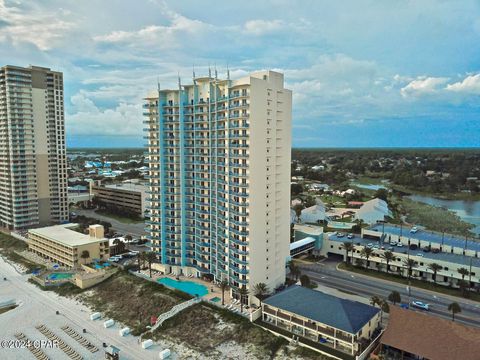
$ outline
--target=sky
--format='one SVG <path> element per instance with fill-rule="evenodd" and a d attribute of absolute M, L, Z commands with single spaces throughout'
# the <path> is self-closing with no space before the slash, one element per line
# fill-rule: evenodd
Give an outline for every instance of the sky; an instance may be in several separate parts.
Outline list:
<path fill-rule="evenodd" d="M 64 73 L 67 145 L 71 147 L 143 147 L 142 100 L 159 82 L 164 89 L 176 85 L 179 74 L 183 83 L 191 82 L 193 66 L 197 76 L 207 75 L 209 67 L 218 69 L 219 77 L 226 76 L 227 65 L 232 78 L 239 78 L 252 71 L 270 69 L 285 73 L 286 87 L 293 90 L 292 144 L 296 147 L 480 147 L 480 2 L 472 0 L 305 0 L 213 1 L 111 0 L 107 1 L 71 0 L 17 1 L 0 0 L 0 64 L 45 66 Z"/>

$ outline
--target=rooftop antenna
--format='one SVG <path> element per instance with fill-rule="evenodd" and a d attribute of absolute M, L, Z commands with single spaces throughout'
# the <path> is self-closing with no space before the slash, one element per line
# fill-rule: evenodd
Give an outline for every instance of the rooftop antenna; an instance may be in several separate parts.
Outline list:
<path fill-rule="evenodd" d="M 230 73 L 228 63 L 227 64 L 227 80 L 230 80 Z"/>
<path fill-rule="evenodd" d="M 209 78 L 211 78 L 211 70 L 210 65 L 208 70 L 209 72 Z"/>
<path fill-rule="evenodd" d="M 157 89 L 159 93 L 160 91 L 160 83 L 158 75 L 157 77 Z"/>
<path fill-rule="evenodd" d="M 193 80 L 195 80 L 195 68 L 193 64 L 192 66 L 193 76 Z"/>

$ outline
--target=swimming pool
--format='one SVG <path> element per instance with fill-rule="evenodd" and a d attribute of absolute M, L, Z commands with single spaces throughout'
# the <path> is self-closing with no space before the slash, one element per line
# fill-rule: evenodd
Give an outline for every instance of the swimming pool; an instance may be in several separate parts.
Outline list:
<path fill-rule="evenodd" d="M 47 275 L 46 279 L 51 280 L 57 280 L 68 279 L 72 277 L 73 275 L 73 273 L 53 273 L 48 275 Z"/>
<path fill-rule="evenodd" d="M 208 294 L 208 290 L 206 286 L 194 282 L 188 281 L 178 281 L 173 279 L 167 278 L 162 278 L 156 281 L 159 283 L 168 287 L 176 289 L 187 293 L 193 296 L 197 296 L 201 297 Z"/>
<path fill-rule="evenodd" d="M 350 229 L 356 224 L 352 223 L 347 223 L 341 222 L 329 221 L 328 223 L 328 227 L 336 229 Z"/>

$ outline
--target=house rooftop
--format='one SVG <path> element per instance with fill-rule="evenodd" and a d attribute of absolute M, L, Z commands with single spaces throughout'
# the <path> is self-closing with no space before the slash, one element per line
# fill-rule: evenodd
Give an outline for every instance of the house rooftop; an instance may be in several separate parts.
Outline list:
<path fill-rule="evenodd" d="M 480 352 L 480 329 L 463 325 L 452 321 L 405 309 L 395 306 L 391 306 L 388 326 L 381 339 L 382 344 L 417 355 L 424 358 L 439 360 L 448 360 L 461 358 L 463 360 L 478 360 Z"/>
<path fill-rule="evenodd" d="M 281 292 L 274 295 L 264 300 L 264 304 L 279 308 L 315 321 L 341 330 L 355 335 L 361 329 L 380 311 L 378 308 L 358 302 L 340 298 L 318 291 L 296 285 L 294 285 Z"/>

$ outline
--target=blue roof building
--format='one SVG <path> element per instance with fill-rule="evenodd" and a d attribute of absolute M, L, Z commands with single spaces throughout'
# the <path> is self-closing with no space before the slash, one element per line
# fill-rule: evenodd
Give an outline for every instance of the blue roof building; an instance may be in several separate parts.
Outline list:
<path fill-rule="evenodd" d="M 361 351 L 360 343 L 368 342 L 376 332 L 379 327 L 380 319 L 380 309 L 366 304 L 333 296 L 325 293 L 300 286 L 295 285 L 266 299 L 262 305 L 262 320 L 266 323 L 287 331 L 294 336 L 298 336 L 320 345 L 326 349 L 330 348 L 349 355 L 354 355 Z"/>

